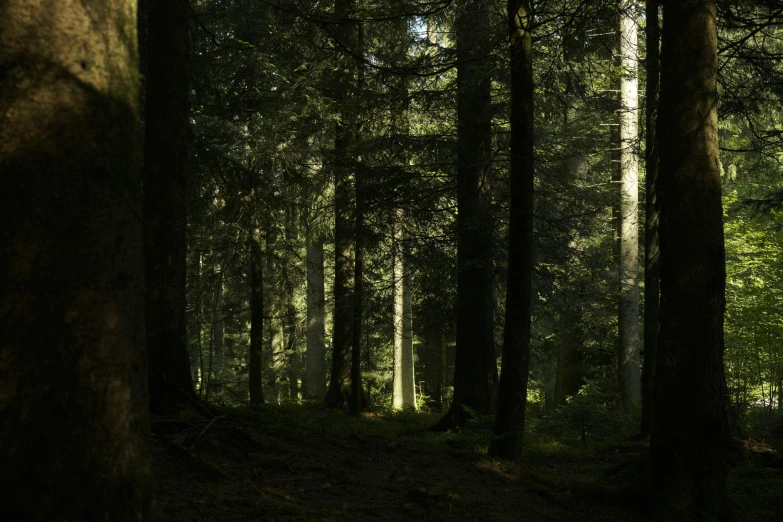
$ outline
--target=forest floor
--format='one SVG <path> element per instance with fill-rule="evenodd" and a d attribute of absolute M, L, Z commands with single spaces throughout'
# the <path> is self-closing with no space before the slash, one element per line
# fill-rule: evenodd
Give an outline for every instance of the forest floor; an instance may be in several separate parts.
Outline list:
<path fill-rule="evenodd" d="M 421 414 L 365 414 L 361 419 L 316 407 L 263 407 L 250 410 L 231 410 L 211 419 L 154 420 L 154 465 L 157 487 L 157 521 L 531 521 L 652 521 L 650 514 L 575 495 L 529 478 L 533 473 L 603 484 L 620 483 L 633 477 L 643 467 L 647 448 L 645 442 L 620 442 L 573 446 L 551 443 L 527 443 L 523 458 L 513 463 L 500 462 L 485 455 L 492 431 L 478 424 L 470 429 L 445 434 L 422 431 L 439 417 Z M 749 441 L 734 441 L 730 455 L 729 490 L 748 520 L 780 520 L 774 504 L 783 487 L 781 455 L 769 446 Z"/>

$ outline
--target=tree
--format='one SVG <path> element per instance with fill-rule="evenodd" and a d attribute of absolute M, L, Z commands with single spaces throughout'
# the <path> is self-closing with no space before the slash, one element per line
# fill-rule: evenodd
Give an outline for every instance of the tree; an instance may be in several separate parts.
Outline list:
<path fill-rule="evenodd" d="M 263 384 L 263 360 L 262 356 L 263 352 L 264 299 L 263 282 L 263 257 L 261 243 L 261 229 L 259 221 L 254 218 L 249 235 L 251 291 L 250 302 L 251 313 L 250 324 L 250 341 L 248 359 L 249 396 L 251 403 L 260 404 L 264 403 Z"/>
<path fill-rule="evenodd" d="M 55 4 L 33 1 L 4 1 L 0 6 L 0 108 L 0 169 L 5 184 L 0 199 L 0 214 L 6 227 L 0 243 L 0 377 L 0 477 L 4 490 L 3 516 L 16 520 L 103 520 L 136 521 L 149 519 L 152 494 L 147 408 L 140 181 L 140 143 L 138 133 L 138 62 L 135 10 L 130 2 L 88 0 Z"/>
<path fill-rule="evenodd" d="M 332 408 L 339 408 L 349 399 L 351 391 L 351 372 L 352 350 L 354 338 L 356 235 L 356 173 L 355 154 L 357 114 L 356 92 L 357 66 L 350 52 L 357 50 L 359 29 L 356 21 L 351 19 L 356 8 L 355 0 L 338 0 L 335 5 L 334 39 L 340 51 L 338 56 L 339 64 L 332 92 L 340 108 L 340 119 L 337 125 L 333 161 L 335 192 L 335 224 L 334 228 L 335 262 L 333 348 L 331 377 L 324 404 Z"/>
<path fill-rule="evenodd" d="M 315 398 L 322 399 L 325 393 L 326 375 L 325 350 L 325 335 L 324 312 L 325 303 L 324 284 L 324 245 L 322 240 L 309 235 L 306 253 L 307 289 L 307 347 L 306 396 Z"/>
<path fill-rule="evenodd" d="M 487 0 L 465 0 L 458 4 L 455 23 L 457 62 L 457 196 L 458 215 L 457 232 L 458 256 L 457 322 L 457 341 L 454 383 L 454 398 L 451 409 L 437 426 L 446 429 L 465 423 L 469 409 L 483 415 L 494 411 L 497 376 L 494 342 L 494 326 L 493 263 L 492 252 L 493 222 L 490 185 L 491 171 L 491 94 L 488 70 L 491 45 L 489 6 Z"/>
<path fill-rule="evenodd" d="M 511 167 L 510 171 L 511 185 L 510 217 L 508 240 L 508 272 L 502 362 L 494 433 L 503 437 L 490 446 L 490 454 L 513 459 L 519 456 L 524 428 L 530 353 L 533 263 L 534 163 L 534 121 L 533 104 L 534 92 L 532 60 L 531 10 L 529 0 L 508 0 L 507 11 L 510 38 L 511 84 Z"/>
<path fill-rule="evenodd" d="M 652 405 L 654 397 L 654 375 L 658 338 L 658 321 L 660 292 L 659 281 L 659 240 L 658 236 L 659 212 L 657 201 L 658 154 L 656 126 L 657 120 L 660 58 L 659 51 L 660 38 L 659 21 L 659 4 L 649 0 L 646 5 L 646 25 L 645 32 L 647 48 L 646 61 L 646 81 L 645 108 L 646 112 L 645 155 L 645 180 L 646 190 L 645 213 L 644 302 L 644 353 L 642 377 L 642 409 L 641 436 L 648 437 L 652 423 Z"/>
<path fill-rule="evenodd" d="M 393 271 L 394 319 L 394 357 L 393 408 L 416 408 L 414 369 L 412 319 L 411 315 L 410 276 L 406 273 L 405 258 L 404 233 L 404 214 L 403 210 L 398 210 L 395 217 Z"/>
<path fill-rule="evenodd" d="M 147 342 L 149 358 L 150 411 L 160 415 L 171 415 L 194 395 L 187 349 L 185 313 L 186 253 L 186 201 L 188 130 L 188 20 L 191 12 L 186 0 L 149 1 L 148 28 L 143 186 L 144 190 L 144 251 L 145 259 Z"/>
<path fill-rule="evenodd" d="M 620 405 L 623 411 L 628 412 L 640 406 L 641 398 L 639 331 L 638 243 L 638 166 L 637 145 L 638 133 L 637 16 L 637 4 L 635 0 L 620 0 L 619 44 L 621 68 L 620 93 L 619 155 L 620 161 L 620 199 L 619 218 L 620 240 L 619 264 L 620 294 L 618 325 L 619 334 L 618 373 L 618 386 L 620 394 Z"/>
<path fill-rule="evenodd" d="M 659 517 L 664 520 L 717 520 L 725 494 L 725 456 L 728 430 L 725 396 L 723 321 L 725 302 L 725 261 L 717 123 L 717 51 L 716 6 L 715 1 L 683 0 L 665 3 L 661 64 L 661 82 L 658 133 L 660 148 L 659 196 L 660 200 L 660 270 L 661 292 L 660 326 L 655 383 L 654 419 L 650 441 L 650 474 L 658 499 Z"/>

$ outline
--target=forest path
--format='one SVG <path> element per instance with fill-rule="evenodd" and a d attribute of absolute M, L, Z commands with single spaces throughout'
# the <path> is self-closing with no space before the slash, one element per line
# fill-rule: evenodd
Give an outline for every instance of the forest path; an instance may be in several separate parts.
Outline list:
<path fill-rule="evenodd" d="M 155 422 L 154 463 L 157 486 L 158 521 L 459 521 L 626 521 L 647 520 L 640 514 L 559 492 L 521 477 L 519 464 L 505 464 L 483 456 L 473 447 L 468 431 L 449 439 L 437 434 L 414 432 L 402 421 L 369 415 L 360 420 L 336 413 L 311 408 L 306 414 L 267 407 L 252 414 L 232 414 L 210 420 L 164 421 Z"/>

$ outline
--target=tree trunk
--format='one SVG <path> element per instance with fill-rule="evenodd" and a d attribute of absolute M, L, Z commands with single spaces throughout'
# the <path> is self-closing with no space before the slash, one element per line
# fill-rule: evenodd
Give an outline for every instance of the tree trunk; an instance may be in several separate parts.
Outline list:
<path fill-rule="evenodd" d="M 186 0 L 161 0 L 149 3 L 149 29 L 147 62 L 144 155 L 144 249 L 146 269 L 146 311 L 149 370 L 150 410 L 154 414 L 171 415 L 194 394 L 190 376 L 185 324 L 186 242 L 186 178 L 188 124 L 188 34 L 187 21 L 191 15 Z"/>
<path fill-rule="evenodd" d="M 455 23 L 457 55 L 457 178 L 458 192 L 457 196 L 458 216 L 457 224 L 458 264 L 457 315 L 457 340 L 454 381 L 454 399 L 450 410 L 435 429 L 447 429 L 463 424 L 469 414 L 467 408 L 480 414 L 489 414 L 494 410 L 497 378 L 497 372 L 494 342 L 494 312 L 492 247 L 494 231 L 490 188 L 491 170 L 491 127 L 490 54 L 492 43 L 490 31 L 489 6 L 487 0 L 464 0 L 458 3 L 459 8 Z"/>
<path fill-rule="evenodd" d="M 576 343 L 567 335 L 565 339 L 561 339 L 558 349 L 556 373 L 555 394 L 555 405 L 560 406 L 567 404 L 567 398 L 577 394 L 582 385 L 582 364 L 583 356 L 581 351 L 576 347 Z"/>
<path fill-rule="evenodd" d="M 398 208 L 395 225 L 394 240 L 393 292 L 394 296 L 394 370 L 393 393 L 393 405 L 394 409 L 415 408 L 415 386 L 413 368 L 412 320 L 411 313 L 409 280 L 406 274 L 403 224 L 404 212 Z"/>
<path fill-rule="evenodd" d="M 619 270 L 620 296 L 618 316 L 618 385 L 621 409 L 628 413 L 641 405 L 641 389 L 640 364 L 638 258 L 638 162 L 636 141 L 638 137 L 638 125 L 637 6 L 636 0 L 620 0 L 619 44 L 621 73 L 620 86 L 620 123 L 619 127 L 620 189 L 619 227 L 620 231 Z"/>
<path fill-rule="evenodd" d="M 657 118 L 660 65 L 659 44 L 660 40 L 659 19 L 659 4 L 649 0 L 646 5 L 646 37 L 647 45 L 646 66 L 647 70 L 646 93 L 646 165 L 645 240 L 644 325 L 644 359 L 642 377 L 642 409 L 641 432 L 642 438 L 649 435 L 652 423 L 652 407 L 654 395 L 654 378 L 658 338 L 658 320 L 660 299 L 659 270 L 659 260 L 660 256 L 658 232 L 659 220 L 659 210 L 657 201 L 658 149 L 656 127 Z"/>
<path fill-rule="evenodd" d="M 333 90 L 341 112 L 340 122 L 337 126 L 334 152 L 335 208 L 335 255 L 334 310 L 332 369 L 329 386 L 325 399 L 325 405 L 330 408 L 340 408 L 346 403 L 351 392 L 351 366 L 354 320 L 356 232 L 355 213 L 355 154 L 357 106 L 354 102 L 356 87 L 356 65 L 352 57 L 346 52 L 340 52 L 340 66 Z M 353 50 L 357 48 L 358 32 L 357 22 L 350 19 L 355 10 L 355 0 L 337 0 L 335 7 L 335 38 L 341 47 Z"/>
<path fill-rule="evenodd" d="M 529 0 L 508 0 L 507 11 L 510 35 L 511 91 L 511 143 L 509 247 L 507 288 L 501 375 L 499 380 L 497 411 L 494 430 L 500 437 L 489 446 L 489 454 L 512 460 L 520 455 L 525 423 L 525 410 L 529 369 L 532 301 L 534 182 L 534 116 L 533 107 L 534 89 L 532 69 L 532 40 L 530 26 L 532 19 Z"/>
<path fill-rule="evenodd" d="M 661 204 L 660 239 L 661 258 L 660 263 L 661 295 L 659 342 L 655 382 L 654 418 L 650 442 L 651 457 L 650 468 L 652 482 L 658 497 L 659 519 L 668 521 L 717 519 L 725 496 L 725 466 L 728 429 L 723 360 L 723 320 L 725 304 L 725 258 L 717 125 L 717 51 L 716 6 L 714 1 L 682 0 L 665 3 L 664 9 L 659 120 L 660 167 L 658 196 Z"/>
<path fill-rule="evenodd" d="M 152 496 L 144 320 L 139 119 L 135 3 L 114 0 L 67 2 L 9 0 L 0 3 L 0 166 L 4 183 L 0 196 L 0 215 L 4 228 L 0 245 L 0 476 L 3 486 L 3 517 L 7 520 L 113 520 L 127 522 L 149 520 Z"/>
<path fill-rule="evenodd" d="M 250 299 L 251 317 L 250 344 L 248 362 L 250 402 L 254 404 L 262 404 L 264 400 L 262 381 L 263 359 L 263 327 L 265 311 L 264 306 L 263 275 L 263 265 L 261 243 L 261 231 L 258 222 L 253 222 L 250 237 L 250 263 L 251 285 L 251 295 Z"/>
<path fill-rule="evenodd" d="M 324 252 L 322 240 L 313 240 L 308 243 L 306 255 L 307 273 L 307 356 L 306 395 L 311 398 L 320 399 L 324 397 L 326 389 L 325 336 L 325 330 L 324 309 L 325 305 L 324 282 Z"/>
<path fill-rule="evenodd" d="M 211 332 L 213 344 L 210 364 L 212 371 L 210 372 L 209 381 L 212 392 L 216 392 L 220 390 L 223 384 L 222 380 L 223 376 L 224 358 L 224 331 L 223 308 L 223 266 L 213 267 L 214 291 L 214 297 L 212 313 L 212 317 Z"/>

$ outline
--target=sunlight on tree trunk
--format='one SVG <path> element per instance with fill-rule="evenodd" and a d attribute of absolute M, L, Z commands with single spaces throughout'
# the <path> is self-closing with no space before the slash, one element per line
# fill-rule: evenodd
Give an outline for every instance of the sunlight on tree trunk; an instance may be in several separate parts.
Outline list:
<path fill-rule="evenodd" d="M 135 2 L 120 0 L 43 2 L 34 0 L 10 0 L 0 3 L 0 170 L 4 186 L 0 192 L 0 215 L 4 228 L 0 248 L 0 474 L 3 491 L 2 515 L 5 520 L 47 521 L 62 520 L 110 520 L 124 522 L 151 520 L 152 480 L 149 433 L 142 246 L 138 66 Z M 186 379 L 190 383 L 189 369 L 183 365 Z"/>
<path fill-rule="evenodd" d="M 621 75 L 620 84 L 620 123 L 619 127 L 620 191 L 619 224 L 620 235 L 619 264 L 620 295 L 618 325 L 619 334 L 618 371 L 618 385 L 622 410 L 628 413 L 641 405 L 638 261 L 638 158 L 637 151 L 638 129 L 638 84 L 637 5 L 636 0 L 620 0 L 619 42 Z"/>

